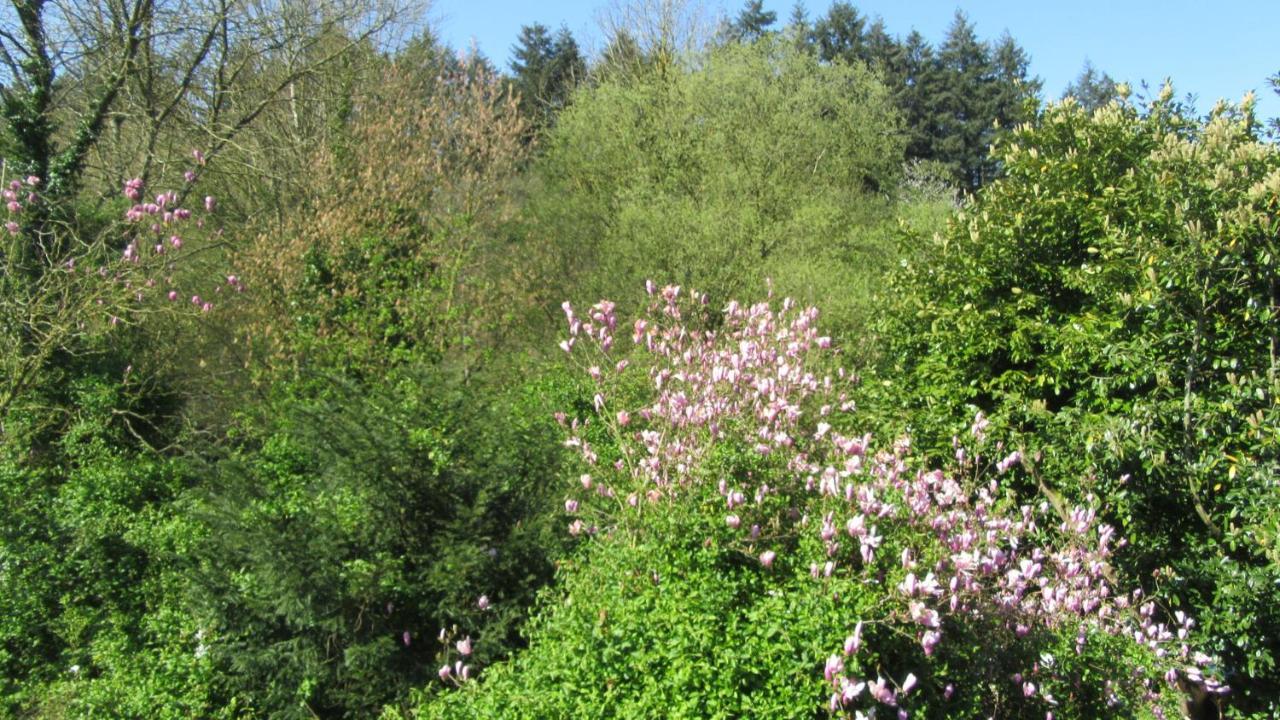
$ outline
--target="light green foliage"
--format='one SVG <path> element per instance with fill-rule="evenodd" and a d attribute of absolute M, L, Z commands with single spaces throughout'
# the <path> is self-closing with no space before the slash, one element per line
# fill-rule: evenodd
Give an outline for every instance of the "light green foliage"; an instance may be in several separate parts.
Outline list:
<path fill-rule="evenodd" d="M 78 377 L 66 388 L 42 388 L 41 401 L 65 409 L 67 414 L 27 410 L 6 416 L 6 439 L 0 459 L 0 493 L 6 513 L 0 551 L 0 715 L 154 717 L 157 706 L 172 713 L 161 717 L 212 716 L 206 667 L 195 658 L 194 621 L 177 610 L 183 586 L 178 558 L 193 540 L 194 531 L 172 504 L 191 480 L 180 463 L 138 450 L 139 435 L 155 438 L 160 429 L 141 418 L 163 414 L 156 394 L 141 401 L 117 381 L 119 366 L 108 376 L 79 368 Z"/>
<path fill-rule="evenodd" d="M 772 276 L 783 289 L 806 297 L 816 284 L 809 269 L 821 266 L 833 287 L 885 263 L 892 255 L 878 230 L 865 230 L 883 219 L 886 201 L 879 197 L 895 188 L 902 155 L 897 123 L 884 88 L 864 69 L 837 63 L 823 64 L 783 42 L 766 40 L 749 46 L 730 44 L 687 68 L 654 69 L 629 78 L 609 79 L 580 93 L 548 139 L 526 218 L 535 241 L 555 243 L 562 260 L 555 273 L 567 297 L 633 299 L 647 278 L 703 288 L 720 300 Z"/>
<path fill-rule="evenodd" d="M 1204 122 L 1181 114 L 1168 90 L 1146 110 L 1120 101 L 1090 113 L 1071 101 L 1048 108 L 1035 126 L 1021 129 L 999 146 L 996 156 L 1006 173 L 960 216 L 899 275 L 887 296 L 879 327 L 885 342 L 881 379 L 867 383 L 869 406 L 916 430 L 916 436 L 941 455 L 977 405 L 992 416 L 1036 462 L 1040 480 L 1022 488 L 1029 495 L 1097 496 L 1130 540 L 1125 569 L 1173 597 L 1199 619 L 1237 687 L 1240 708 L 1273 708 L 1280 619 L 1272 599 L 1280 577 L 1276 564 L 1277 370 L 1276 210 L 1280 207 L 1280 155 L 1257 139 L 1251 108 L 1219 107 Z"/>

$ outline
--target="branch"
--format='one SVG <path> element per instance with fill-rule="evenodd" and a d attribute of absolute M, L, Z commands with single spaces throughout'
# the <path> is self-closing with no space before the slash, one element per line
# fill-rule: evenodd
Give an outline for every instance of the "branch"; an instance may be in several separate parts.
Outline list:
<path fill-rule="evenodd" d="M 76 185 L 88 151 L 98 140 L 109 111 L 126 79 L 141 44 L 141 29 L 153 10 L 154 0 L 139 0 L 135 6 L 126 31 L 128 35 L 123 56 L 116 70 L 94 104 L 86 121 L 82 123 L 70 145 L 58 154 L 50 173 L 50 189 L 68 195 Z"/>

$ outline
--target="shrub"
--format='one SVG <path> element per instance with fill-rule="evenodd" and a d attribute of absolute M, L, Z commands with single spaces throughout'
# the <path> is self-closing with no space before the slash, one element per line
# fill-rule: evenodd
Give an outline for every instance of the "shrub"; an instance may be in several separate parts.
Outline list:
<path fill-rule="evenodd" d="M 1094 496 L 1130 546 L 1116 556 L 1119 565 L 1148 588 L 1160 587 L 1172 606 L 1199 616 L 1209 649 L 1222 658 L 1241 711 L 1274 709 L 1280 616 L 1271 598 L 1280 579 L 1275 562 L 1276 374 L 1276 211 L 1280 203 L 1280 154 L 1259 140 L 1251 106 L 1220 105 L 1203 121 L 1186 116 L 1166 91 L 1145 110 L 1121 100 L 1089 113 L 1071 101 L 1047 107 L 1038 123 L 1020 128 L 995 149 L 1006 175 L 986 189 L 936 240 L 918 238 L 919 254 L 891 283 L 878 323 L 884 359 L 878 378 L 864 387 L 864 407 L 891 427 L 911 427 L 919 446 L 937 457 L 951 453 L 950 438 L 980 409 L 1037 470 L 1016 481 L 1020 492 L 1075 501 Z"/>
<path fill-rule="evenodd" d="M 592 413 L 564 420 L 585 472 L 565 501 L 570 533 L 591 537 L 577 562 L 563 571 L 565 593 L 548 595 L 525 652 L 475 686 L 420 709 L 426 717 L 484 716 L 496 707 L 530 708 L 529 717 L 649 717 L 662 711 L 683 717 L 812 717 L 824 700 L 835 713 L 859 716 L 880 707 L 933 716 L 1046 713 L 1070 718 L 1171 712 L 1181 666 L 1199 680 L 1208 657 L 1193 656 L 1187 637 L 1194 621 L 1182 614 L 1168 626 L 1140 590 L 1121 592 L 1109 563 L 1116 539 L 1114 528 L 1097 522 L 1095 508 L 1029 504 L 1001 486 L 997 476 L 1020 473 L 1021 456 L 986 438 L 987 421 L 980 416 L 945 468 L 929 469 L 914 456 L 906 437 L 877 453 L 869 437 L 852 432 L 851 378 L 816 327 L 817 311 L 784 301 L 779 311 L 764 302 L 747 308 L 731 301 L 718 319 L 698 293 L 682 302 L 678 287 L 666 287 L 631 328 L 619 329 L 612 302 L 601 302 L 581 318 L 566 304 L 571 334 L 562 346 L 581 359 L 596 384 Z M 615 347 L 615 333 L 632 336 L 636 351 Z M 1215 679 L 1203 678 L 1211 692 L 1223 690 Z"/>

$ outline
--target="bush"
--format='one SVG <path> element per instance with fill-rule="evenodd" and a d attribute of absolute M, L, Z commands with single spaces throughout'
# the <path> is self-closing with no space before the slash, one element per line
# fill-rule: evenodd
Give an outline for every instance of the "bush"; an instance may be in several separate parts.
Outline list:
<path fill-rule="evenodd" d="M 877 453 L 868 436 L 851 433 L 850 377 L 815 326 L 817 312 L 785 301 L 779 311 L 764 303 L 747 308 L 730 301 L 722 316 L 706 310 L 704 295 L 679 301 L 680 288 L 667 287 L 633 325 L 634 353 L 613 345 L 618 324 L 612 304 L 604 301 L 579 318 L 567 304 L 571 334 L 565 345 L 596 383 L 592 412 L 564 420 L 585 472 L 565 503 L 570 533 L 591 537 L 574 563 L 562 569 L 563 593 L 548 593 L 525 651 L 478 683 L 419 707 L 424 717 L 485 717 L 504 707 L 536 717 L 738 717 L 813 717 L 823 703 L 842 716 L 892 707 L 931 717 L 1047 713 L 1063 717 L 1132 716 L 1173 710 L 1180 664 L 1193 663 L 1185 615 L 1165 626 L 1140 590 L 1123 594 L 1109 565 L 1116 531 L 1097 522 L 1095 508 L 1021 504 L 996 478 L 1021 472 L 1018 453 L 999 456 L 981 415 L 947 467 L 934 471 L 919 463 L 905 437 Z"/>
<path fill-rule="evenodd" d="M 365 716 L 433 676 L 438 631 L 456 624 L 481 636 L 475 655 L 486 660 L 502 657 L 520 642 L 516 632 L 536 591 L 551 575 L 551 562 L 565 541 L 548 530 L 558 458 L 550 416 L 538 394 L 547 388 L 533 385 L 502 391 L 460 386 L 439 371 L 405 368 L 371 386 L 330 374 L 326 382 L 277 386 L 281 397 L 244 418 L 233 453 L 210 470 L 214 477 L 193 513 L 206 529 L 195 552 L 193 614 L 201 621 L 222 702 L 272 717 Z"/>
<path fill-rule="evenodd" d="M 878 379 L 866 385 L 863 405 L 890 427 L 910 427 L 920 446 L 938 457 L 951 453 L 950 441 L 979 409 L 1031 460 L 1035 471 L 1017 485 L 1021 493 L 1077 501 L 1095 496 L 1130 545 L 1118 558 L 1121 567 L 1148 587 L 1167 592 L 1171 606 L 1199 616 L 1210 650 L 1221 657 L 1242 711 L 1276 709 L 1275 663 L 1280 656 L 1280 616 L 1271 598 L 1280 579 L 1274 559 L 1277 367 L 1276 209 L 1280 206 L 1280 154 L 1259 140 L 1251 106 L 1220 106 L 1201 122 L 1174 105 L 1169 88 L 1145 110 L 1121 101 L 1089 113 L 1071 101 L 1048 107 L 1037 124 L 1020 128 L 995 150 L 1006 174 L 961 213 L 936 241 L 919 237 L 920 254 L 891 283 L 878 323 L 884 358 Z"/>

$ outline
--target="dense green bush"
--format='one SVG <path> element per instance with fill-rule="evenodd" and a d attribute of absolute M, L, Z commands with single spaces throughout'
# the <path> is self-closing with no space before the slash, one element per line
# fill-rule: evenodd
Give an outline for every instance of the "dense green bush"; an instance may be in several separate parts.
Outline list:
<path fill-rule="evenodd" d="M 504 391 L 461 386 L 439 371 L 402 369 L 372 385 L 333 375 L 304 384 L 276 386 L 282 397 L 243 417 L 231 454 L 209 469 L 212 478 L 191 511 L 206 530 L 194 552 L 192 613 L 201 621 L 220 699 L 256 717 L 364 717 L 433 676 L 438 631 L 456 625 L 480 636 L 476 657 L 487 660 L 505 655 L 520 642 L 516 631 L 536 590 L 551 576 L 551 561 L 568 539 L 549 529 L 558 464 L 553 422 L 542 398 L 555 384 L 527 384 Z"/>
<path fill-rule="evenodd" d="M 194 530 L 178 516 L 175 501 L 193 482 L 182 461 L 164 458 L 148 450 L 143 435 L 154 442 L 167 434 L 149 422 L 166 414 L 156 401 L 164 397 L 137 393 L 138 387 L 119 381 L 123 367 L 102 363 L 99 373 L 81 371 L 66 387 L 42 387 L 38 397 L 23 397 L 23 410 L 6 416 L 0 483 L 6 516 L 0 546 L 0 713 L 49 717 L 78 717 L 108 712 L 119 717 L 150 715 L 161 705 L 175 717 L 209 713 L 206 669 L 193 657 L 195 622 L 180 611 L 181 587 L 179 554 L 189 546 Z"/>
<path fill-rule="evenodd" d="M 911 428 L 922 445 L 941 456 L 978 408 L 1034 463 L 1035 472 L 1019 488 L 1028 497 L 1098 498 L 1130 543 L 1119 559 L 1124 569 L 1199 618 L 1237 691 L 1236 705 L 1243 710 L 1277 709 L 1276 663 L 1280 658 L 1280 617 L 1274 599 L 1280 580 L 1276 562 L 1277 378 L 1277 209 L 1280 205 L 1280 154 L 1259 140 L 1251 106 L 1218 106 L 1206 120 L 1195 119 L 1173 102 L 1168 88 L 1148 108 L 1121 101 L 1089 113 L 1071 101 L 1048 107 L 1035 125 L 1020 128 L 995 150 L 1006 174 L 956 217 L 947 233 L 917 240 L 918 254 L 890 285 L 879 320 L 884 355 L 878 378 L 868 383 L 863 405 L 891 426 Z"/>

